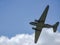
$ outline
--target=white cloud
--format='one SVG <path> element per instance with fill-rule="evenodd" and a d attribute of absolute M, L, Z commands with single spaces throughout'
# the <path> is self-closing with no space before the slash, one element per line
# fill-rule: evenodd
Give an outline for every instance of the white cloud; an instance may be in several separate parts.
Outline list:
<path fill-rule="evenodd" d="M 10 40 L 8 37 L 2 36 L 0 38 L 0 45 L 56 45 L 60 45 L 60 33 L 59 32 L 53 33 L 53 29 L 51 28 L 47 29 L 46 27 L 46 29 L 42 29 L 42 32 L 38 41 L 37 44 L 34 43 L 34 34 L 28 35 L 30 34 L 22 34 L 16 35 L 14 38 L 13 36 Z"/>

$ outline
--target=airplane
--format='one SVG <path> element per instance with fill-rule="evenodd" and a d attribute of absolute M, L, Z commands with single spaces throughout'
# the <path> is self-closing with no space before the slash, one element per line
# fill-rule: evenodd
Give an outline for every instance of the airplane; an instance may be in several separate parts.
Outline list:
<path fill-rule="evenodd" d="M 31 28 L 35 30 L 35 41 L 33 42 L 37 43 L 37 42 L 42 30 L 42 28 L 53 28 L 53 32 L 57 32 L 56 31 L 59 24 L 59 22 L 57 22 L 53 25 L 45 24 L 45 20 L 49 9 L 49 5 L 47 5 L 40 18 L 38 19 L 40 20 L 35 20 L 35 22 L 30 22 L 30 24 L 35 26 L 37 27 L 33 27 Z"/>

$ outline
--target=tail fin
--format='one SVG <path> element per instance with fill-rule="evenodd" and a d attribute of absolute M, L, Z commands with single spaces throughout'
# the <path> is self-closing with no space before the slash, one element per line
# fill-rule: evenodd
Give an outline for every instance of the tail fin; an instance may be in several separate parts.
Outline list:
<path fill-rule="evenodd" d="M 53 30 L 55 33 L 57 30 L 57 28 L 59 24 L 59 23 L 58 21 L 55 25 L 54 23 Z"/>

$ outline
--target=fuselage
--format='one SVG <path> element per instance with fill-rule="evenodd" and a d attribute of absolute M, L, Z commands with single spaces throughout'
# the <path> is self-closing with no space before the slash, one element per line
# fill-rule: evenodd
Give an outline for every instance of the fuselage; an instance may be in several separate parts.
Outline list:
<path fill-rule="evenodd" d="M 29 24 L 36 26 L 35 28 L 38 30 L 39 30 L 43 28 L 49 28 L 54 27 L 52 25 L 41 23 L 43 22 L 32 22 Z"/>

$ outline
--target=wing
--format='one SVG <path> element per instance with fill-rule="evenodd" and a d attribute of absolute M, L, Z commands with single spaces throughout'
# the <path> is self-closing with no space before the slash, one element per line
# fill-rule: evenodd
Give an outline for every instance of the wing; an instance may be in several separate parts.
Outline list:
<path fill-rule="evenodd" d="M 35 30 L 35 43 L 37 43 L 37 42 L 42 30 L 39 31 Z"/>
<path fill-rule="evenodd" d="M 47 5 L 47 6 L 42 14 L 43 15 L 39 18 L 39 22 L 40 22 L 44 23 L 46 18 L 49 7 L 49 5 Z"/>

